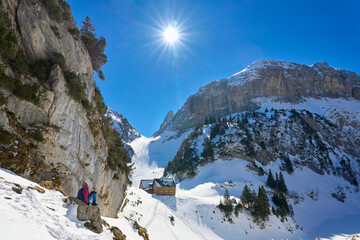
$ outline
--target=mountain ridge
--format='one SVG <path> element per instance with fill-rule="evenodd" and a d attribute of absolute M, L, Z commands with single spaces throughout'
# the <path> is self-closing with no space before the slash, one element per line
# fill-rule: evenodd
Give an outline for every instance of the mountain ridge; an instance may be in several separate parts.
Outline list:
<path fill-rule="evenodd" d="M 161 126 L 154 136 L 158 136 L 166 130 L 183 132 L 187 129 L 192 128 L 199 124 L 203 123 L 211 114 L 217 117 L 223 117 L 229 114 L 243 111 L 254 110 L 260 108 L 252 100 L 258 97 L 277 97 L 283 101 L 296 102 L 305 97 L 340 97 L 360 99 L 360 77 L 355 73 L 347 70 L 331 68 L 326 62 L 317 62 L 310 66 L 289 62 L 277 60 L 260 60 L 251 64 L 243 70 L 225 79 L 216 80 L 204 85 L 194 94 L 189 97 L 181 109 L 178 110 L 169 124 Z"/>

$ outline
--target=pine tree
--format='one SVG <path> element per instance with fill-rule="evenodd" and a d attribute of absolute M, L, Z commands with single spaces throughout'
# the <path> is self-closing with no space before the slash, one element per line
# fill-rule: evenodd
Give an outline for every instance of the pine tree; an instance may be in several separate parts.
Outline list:
<path fill-rule="evenodd" d="M 279 180 L 278 174 L 276 171 L 275 185 L 275 187 L 274 188 L 278 190 Z"/>
<path fill-rule="evenodd" d="M 283 219 L 286 215 L 290 214 L 290 208 L 287 202 L 286 197 L 283 193 L 277 193 L 279 194 L 274 194 L 274 196 L 272 198 L 273 203 L 278 207 L 277 212 L 277 214 L 281 216 Z"/>
<path fill-rule="evenodd" d="M 275 182 L 271 169 L 269 169 L 268 177 L 267 180 L 267 184 L 266 182 L 267 186 L 269 186 L 271 188 L 275 188 L 276 185 Z"/>
<path fill-rule="evenodd" d="M 270 215 L 270 205 L 269 200 L 266 193 L 264 186 L 260 186 L 258 191 L 258 195 L 256 200 L 255 203 L 253 212 L 252 212 L 255 218 L 258 219 L 263 220 L 263 221 L 267 220 L 269 215 Z"/>
<path fill-rule="evenodd" d="M 225 203 L 229 201 L 230 200 L 230 196 L 227 187 L 225 190 L 224 197 Z"/>
<path fill-rule="evenodd" d="M 290 157 L 286 156 L 284 162 L 283 168 L 290 174 L 293 173 L 294 169 L 293 168 L 292 163 L 289 158 Z"/>
<path fill-rule="evenodd" d="M 201 155 L 202 155 L 202 157 L 208 161 L 213 159 L 214 157 L 214 153 L 210 140 L 206 137 L 204 145 L 204 149 Z"/>
<path fill-rule="evenodd" d="M 91 22 L 90 18 L 87 16 L 83 22 L 82 21 L 83 25 L 81 29 L 81 38 L 85 45 L 89 53 L 92 62 L 93 68 L 96 72 L 98 72 L 100 78 L 103 80 L 106 78 L 101 70 L 101 68 L 107 61 L 107 56 L 104 54 L 106 45 L 107 44 L 105 39 L 103 36 L 97 37 L 95 33 L 95 28 L 93 24 Z"/>
<path fill-rule="evenodd" d="M 211 124 L 216 122 L 216 118 L 212 115 L 210 113 L 209 120 L 210 125 Z"/>
<path fill-rule="evenodd" d="M 238 217 L 239 213 L 243 211 L 242 210 L 243 207 L 240 201 L 236 204 L 236 205 L 234 209 L 235 216 Z"/>
<path fill-rule="evenodd" d="M 226 218 L 229 218 L 233 210 L 232 199 L 231 201 L 229 193 L 227 189 L 225 189 L 224 198 L 224 202 L 220 201 L 220 205 L 219 203 L 218 207 L 220 210 L 220 211 L 224 212 Z"/>
<path fill-rule="evenodd" d="M 245 185 L 240 198 L 243 205 L 247 210 L 251 210 L 254 204 L 255 200 L 257 196 L 255 191 L 250 191 L 249 187 L 246 185 Z"/>
<path fill-rule="evenodd" d="M 207 125 L 209 124 L 209 121 L 207 117 L 206 116 L 204 124 Z"/>
<path fill-rule="evenodd" d="M 278 189 L 280 192 L 287 193 L 288 190 L 286 184 L 285 185 L 285 180 L 283 175 L 281 171 L 280 173 L 280 177 L 277 186 L 278 184 Z"/>

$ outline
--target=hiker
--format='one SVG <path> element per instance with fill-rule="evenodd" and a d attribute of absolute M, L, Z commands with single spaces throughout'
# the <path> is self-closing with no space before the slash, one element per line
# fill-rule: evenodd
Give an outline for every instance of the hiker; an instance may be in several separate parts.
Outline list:
<path fill-rule="evenodd" d="M 78 199 L 82 200 L 84 202 L 89 205 L 91 201 L 92 202 L 91 204 L 93 205 L 99 205 L 96 202 L 96 193 L 97 192 L 93 191 L 89 194 L 89 191 L 88 184 L 85 182 L 82 183 L 82 187 L 78 192 Z"/>

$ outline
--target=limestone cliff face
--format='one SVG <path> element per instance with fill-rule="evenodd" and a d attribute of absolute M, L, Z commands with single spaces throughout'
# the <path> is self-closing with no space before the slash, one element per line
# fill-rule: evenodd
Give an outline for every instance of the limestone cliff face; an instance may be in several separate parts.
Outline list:
<path fill-rule="evenodd" d="M 59 23 L 55 21 L 51 20 L 44 6 L 37 0 L 19 0 L 17 5 L 15 0 L 13 0 L 13 7 L 17 24 L 17 28 L 20 38 L 23 47 L 29 60 L 32 61 L 39 59 L 45 59 L 52 56 L 51 55 L 55 52 L 61 53 L 65 58 L 68 68 L 72 71 L 80 75 L 82 81 L 87 84 L 87 88 L 88 100 L 91 101 L 94 89 L 93 70 L 90 57 L 82 41 L 75 39 L 68 29 L 76 28 L 76 24 L 72 22 Z"/>
<path fill-rule="evenodd" d="M 295 102 L 305 97 L 316 97 L 314 98 L 327 97 L 334 98 L 339 97 L 360 99 L 360 77 L 353 72 L 331 68 L 327 63 L 322 62 L 309 66 L 288 62 L 272 60 L 262 60 L 252 64 L 242 71 L 227 79 L 212 82 L 200 88 L 197 93 L 189 97 L 184 105 L 175 115 L 170 123 L 160 128 L 157 135 L 161 134 L 166 129 L 183 131 L 205 121 L 210 114 L 216 117 L 221 117 L 238 112 L 257 109 L 259 107 L 252 100 L 259 97 L 275 97 L 282 101 Z"/>
<path fill-rule="evenodd" d="M 22 100 L 0 84 L 0 91 L 5 97 L 8 102 L 0 107 L 0 133 L 11 140 L 7 143 L 0 143 L 1 167 L 5 167 L 33 180 L 40 182 L 55 180 L 60 189 L 67 194 L 75 197 L 82 181 L 88 181 L 91 190 L 96 190 L 98 197 L 101 214 L 107 216 L 116 216 L 122 202 L 128 182 L 125 174 L 110 169 L 107 162 L 108 154 L 108 147 L 102 133 L 94 134 L 90 126 L 91 121 L 101 122 L 100 116 L 97 112 L 89 116 L 82 105 L 69 96 L 63 72 L 58 65 L 53 65 L 46 84 L 40 84 L 38 80 L 31 76 L 20 76 L 21 82 L 35 84 L 39 86 L 38 96 L 40 100 L 37 104 Z M 54 52 L 61 53 L 64 57 L 69 70 L 79 75 L 82 82 L 86 83 L 86 92 L 88 100 L 94 105 L 94 91 L 93 70 L 90 57 L 84 44 L 67 30 L 76 27 L 75 23 L 71 21 L 66 21 L 59 23 L 51 19 L 42 3 L 38 0 L 2 0 L 5 10 L 9 12 L 18 40 L 18 47 L 23 49 L 30 63 L 35 60 L 48 58 Z M 16 75 L 9 67 L 5 66 L 7 75 Z M 41 132 L 41 137 L 36 137 L 37 132 Z M 57 33 L 53 33 L 55 28 Z"/>

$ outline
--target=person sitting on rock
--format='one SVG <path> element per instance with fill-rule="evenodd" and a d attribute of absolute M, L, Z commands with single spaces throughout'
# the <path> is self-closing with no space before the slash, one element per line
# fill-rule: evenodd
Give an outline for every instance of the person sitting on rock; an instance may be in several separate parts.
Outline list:
<path fill-rule="evenodd" d="M 93 191 L 89 194 L 89 190 L 88 185 L 86 182 L 83 182 L 82 187 L 78 192 L 78 196 L 76 197 L 81 200 L 87 204 L 91 204 L 89 203 L 92 202 L 92 205 L 99 205 L 96 202 L 96 193 L 97 192 Z"/>

